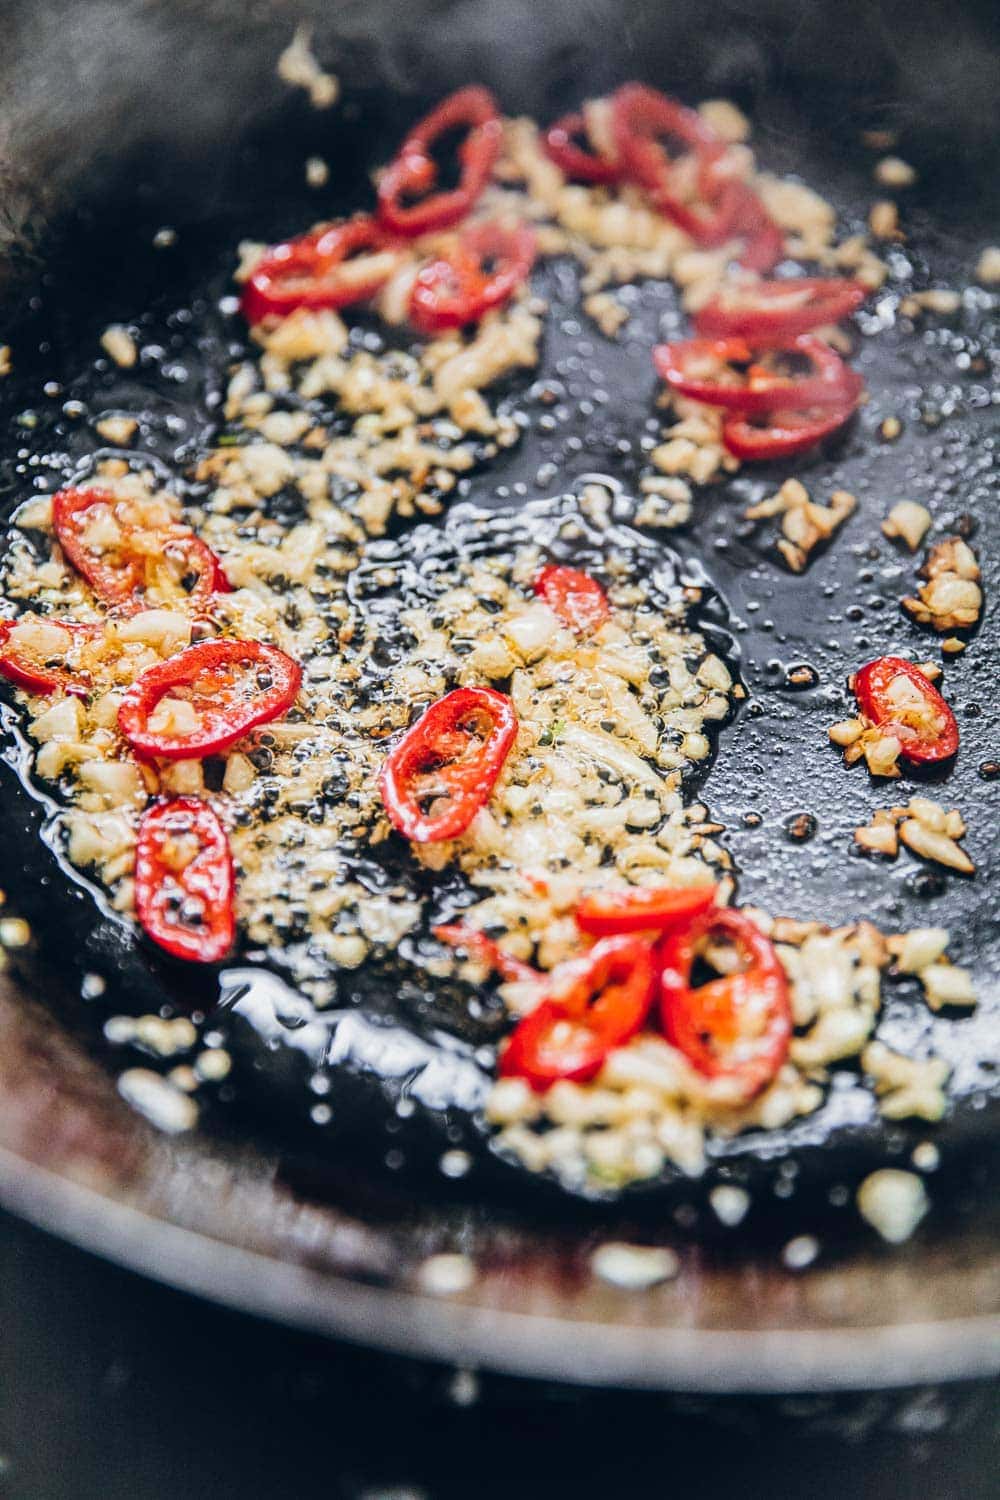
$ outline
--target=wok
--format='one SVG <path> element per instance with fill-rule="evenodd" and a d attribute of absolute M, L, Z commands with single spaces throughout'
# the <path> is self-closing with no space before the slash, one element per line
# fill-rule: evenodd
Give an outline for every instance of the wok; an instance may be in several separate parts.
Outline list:
<path fill-rule="evenodd" d="M 25 781 L 15 713 L 4 704 L 0 868 L 7 913 L 27 918 L 34 936 L 0 976 L 0 1197 L 38 1224 L 140 1271 L 259 1314 L 391 1349 L 578 1382 L 710 1391 L 852 1388 L 986 1375 L 1000 1366 L 1000 1276 L 994 1238 L 1000 932 L 993 898 L 1000 862 L 995 835 L 1000 718 L 995 689 L 999 542 L 989 357 L 997 346 L 994 299 L 973 289 L 955 318 L 905 328 L 874 297 L 858 362 L 873 397 L 847 441 L 807 462 L 809 487 L 854 490 L 860 510 L 831 548 L 800 578 L 781 570 L 767 536 L 740 521 L 746 502 L 774 488 L 768 472 L 720 485 L 700 502 L 693 527 L 661 549 L 670 568 L 708 579 L 706 617 L 737 659 L 751 701 L 725 732 L 702 794 L 726 827 L 745 903 L 837 923 L 866 915 L 888 930 L 932 923 L 950 927 L 957 960 L 974 968 L 983 999 L 973 1018 L 931 1018 L 905 989 L 890 995 L 885 1024 L 897 1044 L 932 1042 L 954 1065 L 952 1109 L 935 1135 L 942 1161 L 930 1184 L 934 1210 L 912 1242 L 892 1252 L 856 1230 L 852 1192 L 872 1166 L 906 1161 L 929 1127 L 878 1123 L 851 1078 L 816 1118 L 765 1139 L 745 1137 L 714 1159 L 702 1184 L 673 1179 L 612 1202 L 587 1202 L 515 1173 L 484 1150 L 474 1108 L 481 1085 L 473 1036 L 453 1035 L 382 982 L 363 978 L 331 1021 L 299 1012 L 278 981 L 251 969 L 198 981 L 148 957 L 83 879 L 69 878 L 44 830 L 51 803 Z M 856 221 L 875 195 L 860 129 L 892 127 L 921 174 L 904 211 L 909 240 L 891 252 L 889 293 L 929 284 L 968 286 L 978 251 L 995 237 L 998 174 L 992 118 L 998 52 L 993 7 L 727 5 L 710 19 L 696 5 L 431 3 L 329 7 L 82 2 L 10 5 L 0 76 L 0 331 L 14 349 L 14 373 L 0 383 L 0 514 L 94 462 L 90 417 L 106 409 L 142 409 L 137 453 L 176 479 L 212 434 L 223 367 L 243 346 L 244 330 L 220 307 L 239 237 L 270 238 L 368 200 L 367 173 L 431 99 L 474 77 L 493 86 L 506 110 L 548 117 L 633 75 L 693 98 L 729 94 L 751 110 L 763 162 L 801 175 Z M 976 534 L 987 601 L 979 632 L 947 677 L 967 746 L 939 794 L 964 810 L 980 874 L 971 885 L 900 861 L 888 868 L 850 856 L 850 830 L 884 799 L 823 749 L 826 724 L 844 712 L 848 666 L 916 636 L 896 611 L 911 565 L 880 538 L 877 523 L 896 498 L 925 499 L 940 522 Z M 606 399 L 568 425 L 578 443 L 563 449 L 532 419 L 521 446 L 471 479 L 466 501 L 489 507 L 577 489 L 584 474 L 603 474 L 624 504 L 640 464 L 630 440 L 653 409 L 648 346 L 680 318 L 666 288 L 643 287 L 633 308 L 635 340 L 613 345 L 580 324 L 576 291 L 557 266 L 538 280 L 553 305 L 541 375 L 567 381 L 581 364 Z M 196 1134 L 171 1137 L 152 1130 L 117 1095 L 104 1017 L 162 1009 L 200 1013 L 225 1036 L 237 1066 Z M 345 84 L 344 105 L 318 114 L 274 78 L 274 60 L 302 16 L 315 22 L 315 49 Z M 600 1282 L 590 1252 L 607 1239 L 672 1246 L 681 1260 L 677 1278 L 640 1293 Z M 141 367 L 124 373 L 99 362 L 98 334 L 116 319 L 140 323 Z M 747 1185 L 753 1207 L 737 1236 L 722 1229 L 705 1196 L 720 1181 Z M 338 1034 L 333 1121 L 318 1130 L 308 1080 Z M 331 185 L 319 196 L 301 180 L 306 155 L 330 161 Z M 877 440 L 885 415 L 904 418 L 897 444 Z M 445 1151 L 468 1153 L 458 1178 L 437 1169 Z M 815 684 L 801 692 L 789 673 L 807 662 Z M 508 393 L 532 415 L 530 379 Z"/>

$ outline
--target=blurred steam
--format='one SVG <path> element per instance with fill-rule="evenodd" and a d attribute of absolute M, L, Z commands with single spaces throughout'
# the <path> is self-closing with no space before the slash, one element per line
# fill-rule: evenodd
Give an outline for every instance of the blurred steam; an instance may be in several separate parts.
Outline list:
<path fill-rule="evenodd" d="M 507 110 L 548 110 L 636 75 L 694 96 L 730 91 L 746 102 L 760 91 L 785 91 L 805 115 L 822 99 L 847 118 L 859 108 L 905 128 L 933 156 L 985 172 L 995 155 L 994 116 L 1000 78 L 997 37 L 1000 8 L 991 0 L 966 0 L 946 6 L 903 0 L 717 0 L 710 13 L 703 0 L 6 0 L 0 74 L 0 264 L 12 244 L 27 245 L 56 206 L 79 197 L 87 183 L 138 147 L 147 153 L 155 186 L 161 179 L 192 201 L 211 186 L 248 127 L 287 104 L 288 93 L 274 75 L 275 60 L 299 19 L 312 22 L 318 56 L 353 90 L 382 85 L 416 102 L 474 78 L 492 84 Z"/>

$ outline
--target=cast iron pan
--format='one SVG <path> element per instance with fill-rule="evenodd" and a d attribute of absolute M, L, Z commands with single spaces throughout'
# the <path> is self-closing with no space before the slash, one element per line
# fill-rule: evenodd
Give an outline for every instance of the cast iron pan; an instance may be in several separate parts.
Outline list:
<path fill-rule="evenodd" d="M 229 37 L 209 6 L 171 12 L 139 7 L 122 17 L 173 17 L 155 37 L 158 80 L 184 55 L 185 85 L 220 86 L 205 58 L 233 55 L 230 98 L 260 107 L 238 125 L 207 104 L 195 124 L 149 111 L 111 154 L 64 135 L 62 161 L 86 154 L 87 169 L 72 186 L 56 167 L 34 258 L 9 254 L 9 309 L 0 328 L 15 350 L 15 374 L 0 383 L 0 510 L 85 473 L 101 453 L 91 422 L 109 409 L 143 414 L 133 453 L 182 485 L 193 458 L 215 433 L 225 365 L 245 349 L 245 328 L 223 305 L 238 238 L 273 238 L 368 201 L 366 175 L 428 99 L 474 74 L 496 85 L 506 106 L 552 116 L 571 101 L 637 72 L 695 96 L 726 90 L 753 107 L 763 162 L 816 184 L 853 224 L 873 197 L 860 126 L 900 119 L 922 181 L 905 205 L 906 245 L 889 252 L 891 280 L 863 317 L 858 363 L 873 397 L 846 438 L 796 471 L 819 493 L 846 486 L 862 503 L 832 547 L 797 579 L 781 568 L 768 533 L 740 520 L 747 502 L 773 490 L 785 473 L 753 471 L 700 497 L 693 527 L 656 545 L 666 574 L 704 581 L 704 622 L 740 669 L 750 700 L 724 732 L 701 794 L 726 826 L 744 903 L 838 923 L 866 916 L 889 931 L 933 922 L 950 927 L 955 957 L 975 970 L 983 1002 L 973 1016 L 931 1016 L 911 988 L 890 985 L 880 1034 L 907 1050 L 931 1045 L 954 1064 L 950 1113 L 939 1128 L 879 1123 L 860 1080 L 846 1073 L 820 1113 L 778 1134 L 745 1136 L 716 1153 L 701 1184 L 669 1174 L 611 1201 L 590 1201 L 515 1169 L 492 1153 L 478 1115 L 497 1012 L 459 1023 L 457 996 L 423 994 L 414 974 L 374 970 L 341 987 L 335 1011 L 321 1015 L 247 954 L 219 973 L 193 976 L 152 955 L 63 864 L 45 826 L 54 805 L 25 781 L 15 711 L 3 705 L 0 873 L 9 911 L 28 918 L 34 941 L 14 955 L 0 998 L 0 1189 L 9 1203 L 45 1225 L 134 1267 L 254 1311 L 394 1348 L 582 1381 L 737 1391 L 889 1383 L 983 1373 L 1000 1363 L 1000 1288 L 992 1240 L 1000 932 L 992 899 L 1000 869 L 995 833 L 1000 726 L 997 702 L 996 315 L 992 299 L 972 288 L 957 315 L 910 326 L 890 316 L 897 295 L 929 284 L 964 287 L 989 232 L 988 163 L 962 173 L 913 115 L 924 99 L 899 59 L 868 79 L 864 115 L 822 49 L 795 53 L 783 27 L 736 24 L 723 45 L 670 55 L 651 15 L 636 8 L 627 38 L 549 56 L 548 72 L 512 75 L 508 48 L 482 30 L 490 12 L 468 11 L 449 51 L 411 29 L 380 50 L 339 34 L 337 58 L 355 86 L 341 111 L 322 117 L 276 93 L 269 67 L 287 27 L 268 23 Z M 966 814 L 977 879 L 942 876 L 905 856 L 889 867 L 853 857 L 850 831 L 888 798 L 825 746 L 825 726 L 846 710 L 849 665 L 897 647 L 935 650 L 897 610 L 915 568 L 877 530 L 890 503 L 905 496 L 927 502 L 940 527 L 972 534 L 984 567 L 985 617 L 946 680 L 963 732 L 963 752 L 938 794 Z M 521 445 L 471 476 L 449 521 L 421 531 L 416 550 L 432 557 L 470 524 L 468 506 L 515 512 L 529 498 L 570 507 L 586 475 L 607 478 L 614 524 L 627 520 L 655 392 L 648 347 L 683 325 L 671 289 L 651 283 L 636 290 L 625 338 L 611 344 L 582 315 L 573 271 L 557 262 L 536 277 L 550 305 L 541 370 L 510 382 L 502 398 L 527 420 Z M 154 1132 L 115 1093 L 115 1070 L 149 1061 L 103 1041 L 108 1014 L 191 1013 L 234 1054 L 231 1078 L 205 1095 L 199 1132 L 173 1139 Z M 931 1133 L 940 1151 L 929 1218 L 910 1245 L 889 1253 L 858 1230 L 852 1191 L 875 1165 L 900 1164 Z M 674 1246 L 682 1263 L 677 1279 L 641 1294 L 612 1290 L 591 1275 L 590 1251 L 608 1238 Z M 136 324 L 143 359 L 130 373 L 99 357 L 98 333 L 115 318 Z M 746 1185 L 753 1205 L 737 1236 L 721 1228 L 705 1197 L 720 1181 Z M 464 1284 L 432 1297 L 421 1267 L 440 1251 L 462 1253 Z M 11 134 L 31 162 L 54 161 L 65 97 L 47 129 Z M 303 158 L 315 151 L 332 162 L 332 185 L 319 196 L 301 186 Z M 107 137 L 129 113 L 103 96 L 80 116 Z M 793 1275 L 781 1247 L 808 1233 L 811 1269 Z M 409 45 L 414 97 L 398 98 L 400 48 Z M 890 446 L 876 432 L 885 415 L 902 417 L 903 437 Z M 6 203 L 25 244 L 23 202 L 9 185 Z M 135 76 L 155 90 L 148 57 L 130 54 Z M 788 674 L 808 663 L 814 685 L 799 690 Z M 960 140 L 981 147 L 973 116 Z M 888 801 L 919 789 L 903 781 Z"/>

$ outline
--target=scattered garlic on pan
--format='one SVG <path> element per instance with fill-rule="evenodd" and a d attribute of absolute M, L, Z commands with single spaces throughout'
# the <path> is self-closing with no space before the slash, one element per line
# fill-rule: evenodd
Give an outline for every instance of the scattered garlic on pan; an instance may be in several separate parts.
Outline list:
<path fill-rule="evenodd" d="M 881 1114 L 888 1119 L 920 1118 L 935 1123 L 944 1116 L 946 1105 L 944 1089 L 949 1073 L 949 1065 L 945 1060 L 937 1057 L 914 1059 L 895 1052 L 879 1040 L 867 1045 L 860 1058 L 863 1071 L 873 1080 Z"/>
<path fill-rule="evenodd" d="M 870 291 L 878 290 L 888 277 L 889 266 L 870 248 L 866 235 L 855 235 L 847 238 L 829 255 L 821 258 L 824 263 L 848 272 Z"/>
<path fill-rule="evenodd" d="M 118 1077 L 118 1091 L 127 1102 L 159 1129 L 171 1134 L 187 1132 L 196 1125 L 199 1113 L 198 1105 L 194 1100 L 156 1072 L 145 1068 L 129 1068 Z"/>
<path fill-rule="evenodd" d="M 720 1222 L 728 1227 L 735 1227 L 743 1221 L 751 1205 L 751 1199 L 747 1190 L 735 1184 L 724 1183 L 716 1186 L 709 1192 L 709 1203 Z"/>
<path fill-rule="evenodd" d="M 340 94 L 339 79 L 323 70 L 311 49 L 312 37 L 312 28 L 303 23 L 296 27 L 291 41 L 279 56 L 276 70 L 279 78 L 290 85 L 305 90 L 313 107 L 318 110 L 326 109 L 335 104 Z"/>
<path fill-rule="evenodd" d="M 726 99 L 711 99 L 702 102 L 698 107 L 698 113 L 714 133 L 729 143 L 743 143 L 749 138 L 751 131 L 750 123 L 745 114 L 732 102 Z"/>
<path fill-rule="evenodd" d="M 844 749 L 844 763 L 851 767 L 863 758 L 871 775 L 891 779 L 900 776 L 898 761 L 902 748 L 900 739 L 875 726 L 869 725 L 864 719 L 855 717 L 832 724 L 827 731 L 831 742 Z"/>
<path fill-rule="evenodd" d="M 925 581 L 918 586 L 917 597 L 909 596 L 903 599 L 903 607 L 917 623 L 931 626 L 941 633 L 973 626 L 977 623 L 982 605 L 982 591 L 980 585 L 980 571 L 974 550 L 961 538 L 956 536 L 947 538 L 931 546 L 919 574 Z"/>
<path fill-rule="evenodd" d="M 987 246 L 981 253 L 975 271 L 976 278 L 981 284 L 989 286 L 1000 284 L 1000 246 Z"/>
<path fill-rule="evenodd" d="M 29 923 L 22 918 L 12 917 L 6 917 L 0 921 L 0 947 L 7 949 L 19 949 L 27 946 L 31 939 L 31 929 Z"/>
<path fill-rule="evenodd" d="M 912 166 L 897 156 L 888 156 L 881 159 L 875 166 L 874 175 L 877 182 L 890 189 L 899 189 L 911 186 L 917 181 L 917 174 Z"/>
<path fill-rule="evenodd" d="M 914 501 L 900 501 L 893 506 L 881 526 L 883 534 L 890 539 L 901 539 L 911 552 L 915 552 L 932 524 L 932 517 L 926 507 Z"/>
<path fill-rule="evenodd" d="M 890 200 L 883 200 L 873 203 L 869 211 L 868 220 L 870 231 L 877 239 L 888 240 L 896 240 L 904 238 L 899 229 L 899 219 L 897 205 Z"/>
<path fill-rule="evenodd" d="M 900 841 L 921 857 L 968 875 L 975 874 L 975 866 L 958 842 L 965 835 L 966 827 L 958 808 L 948 811 L 928 798 L 914 796 L 907 806 L 876 810 L 869 824 L 858 827 L 854 832 L 855 842 L 864 850 L 895 858 Z"/>
<path fill-rule="evenodd" d="M 827 506 L 813 501 L 804 485 L 797 478 L 786 481 L 775 495 L 747 508 L 744 513 L 746 519 L 755 520 L 781 515 L 782 536 L 777 543 L 778 549 L 791 571 L 798 573 L 804 570 L 814 548 L 831 537 L 858 506 L 856 497 L 843 489 L 834 491 Z"/>
<path fill-rule="evenodd" d="M 795 1271 L 804 1270 L 815 1261 L 820 1252 L 820 1243 L 814 1235 L 804 1234 L 791 1238 L 782 1249 L 781 1259 L 786 1268 Z"/>
<path fill-rule="evenodd" d="M 125 416 L 109 416 L 95 422 L 95 431 L 108 442 L 118 447 L 126 447 L 131 441 L 139 425 L 136 419 Z"/>
<path fill-rule="evenodd" d="M 899 310 L 902 316 L 916 318 L 922 312 L 927 311 L 945 316 L 955 313 L 961 307 L 961 295 L 951 288 L 931 288 L 909 294 L 900 300 Z"/>
<path fill-rule="evenodd" d="M 920 928 L 895 936 L 891 936 L 886 940 L 896 968 L 900 973 L 919 974 L 921 970 L 936 962 L 943 955 L 949 940 L 949 931 L 943 928 Z"/>
<path fill-rule="evenodd" d="M 138 349 L 133 337 L 127 328 L 120 324 L 112 324 L 107 327 L 101 336 L 100 342 L 105 351 L 120 368 L 131 368 L 136 364 L 138 357 Z"/>
<path fill-rule="evenodd" d="M 630 311 L 609 292 L 595 292 L 584 298 L 583 310 L 597 325 L 603 335 L 610 339 L 616 338 L 621 329 L 628 320 Z"/>
<path fill-rule="evenodd" d="M 967 970 L 946 962 L 929 964 L 919 971 L 919 977 L 924 989 L 926 1002 L 933 1011 L 947 1006 L 972 1007 L 977 1004 L 977 997 L 971 974 Z"/>
<path fill-rule="evenodd" d="M 660 528 L 669 529 L 686 524 L 692 516 L 692 491 L 688 482 L 678 476 L 661 476 L 652 475 L 641 478 L 639 486 L 642 499 L 634 515 L 634 524 L 655 529 Z"/>
<path fill-rule="evenodd" d="M 928 1211 L 930 1205 L 924 1185 L 920 1178 L 911 1172 L 890 1168 L 877 1170 L 864 1179 L 857 1191 L 857 1205 L 860 1213 L 885 1240 L 892 1244 L 901 1244 L 909 1238 Z"/>
<path fill-rule="evenodd" d="M 624 1290 L 645 1290 L 676 1277 L 680 1269 L 679 1257 L 673 1249 L 643 1246 L 621 1242 L 609 1241 L 597 1248 L 591 1255 L 591 1265 L 595 1275 L 607 1283 Z"/>
<path fill-rule="evenodd" d="M 854 831 L 855 842 L 866 851 L 892 858 L 898 853 L 899 841 L 896 822 L 886 810 L 879 809 L 875 812 L 870 824 L 857 827 Z"/>
<path fill-rule="evenodd" d="M 975 874 L 975 866 L 955 840 L 944 833 L 929 829 L 925 823 L 915 818 L 907 818 L 900 824 L 899 837 L 912 851 L 924 858 L 965 874 Z"/>

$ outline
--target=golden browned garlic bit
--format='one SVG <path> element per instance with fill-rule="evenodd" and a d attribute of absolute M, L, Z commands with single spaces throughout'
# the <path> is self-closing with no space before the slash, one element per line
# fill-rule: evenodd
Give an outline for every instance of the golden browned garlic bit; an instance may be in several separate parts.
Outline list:
<path fill-rule="evenodd" d="M 698 112 L 709 127 L 720 137 L 730 143 L 742 143 L 749 138 L 751 131 L 750 123 L 745 114 L 731 101 L 724 99 L 705 100 L 698 108 Z"/>
<path fill-rule="evenodd" d="M 945 288 L 933 288 L 909 294 L 900 300 L 899 311 L 905 317 L 918 317 L 921 312 L 927 311 L 943 315 L 950 315 L 957 311 L 961 305 L 961 297 L 957 291 Z"/>
<path fill-rule="evenodd" d="M 899 219 L 897 206 L 890 200 L 882 200 L 873 204 L 869 212 L 868 221 L 871 232 L 876 238 L 884 240 L 900 240 L 904 238 L 899 229 Z"/>
<path fill-rule="evenodd" d="M 9 375 L 12 370 L 12 352 L 10 346 L 5 344 L 0 344 L 0 378 Z"/>
<path fill-rule="evenodd" d="M 902 600 L 904 608 L 917 623 L 931 626 L 942 633 L 973 626 L 977 623 L 982 605 L 982 592 L 979 581 L 981 575 L 976 556 L 971 547 L 959 537 L 949 537 L 930 548 L 919 574 L 925 581 L 918 586 L 917 597 L 908 596 Z"/>
<path fill-rule="evenodd" d="M 867 1046 L 861 1056 L 861 1063 L 865 1073 L 873 1080 L 881 1114 L 887 1119 L 919 1118 L 932 1122 L 940 1120 L 945 1112 L 946 1103 L 944 1087 L 950 1072 L 948 1063 L 942 1058 L 934 1056 L 916 1059 L 897 1053 L 880 1041 L 874 1041 Z"/>
<path fill-rule="evenodd" d="M 312 28 L 306 25 L 299 25 L 295 30 L 292 40 L 279 57 L 276 70 L 279 77 L 291 86 L 302 88 L 308 94 L 311 105 L 318 110 L 329 108 L 337 101 L 340 93 L 339 79 L 324 71 L 311 50 Z"/>
<path fill-rule="evenodd" d="M 902 540 L 911 552 L 915 552 L 932 524 L 932 517 L 926 507 L 914 501 L 900 501 L 893 506 L 881 526 L 883 534 L 888 538 Z"/>
<path fill-rule="evenodd" d="M 898 1169 L 880 1169 L 869 1175 L 860 1185 L 856 1197 L 859 1212 L 888 1243 L 900 1244 L 910 1237 L 928 1210 L 929 1204 L 924 1184 L 916 1174 Z"/>
<path fill-rule="evenodd" d="M 842 490 L 834 491 L 827 505 L 812 501 L 804 485 L 798 479 L 789 479 L 775 495 L 748 508 L 744 513 L 746 519 L 754 520 L 782 515 L 782 535 L 776 546 L 789 568 L 796 573 L 802 572 L 807 565 L 810 554 L 816 546 L 828 540 L 854 510 L 857 504 L 856 496 Z"/>
<path fill-rule="evenodd" d="M 110 416 L 95 422 L 95 429 L 107 442 L 119 447 L 127 446 L 131 441 L 139 425 L 136 419 L 123 416 Z"/>
<path fill-rule="evenodd" d="M 975 873 L 975 865 L 957 842 L 966 834 L 966 826 L 958 808 L 948 811 L 932 800 L 922 797 L 913 797 L 907 806 L 876 810 L 870 823 L 854 830 L 854 841 L 863 849 L 889 857 L 896 857 L 900 841 L 921 857 L 968 875 Z"/>
<path fill-rule="evenodd" d="M 983 249 L 977 264 L 975 274 L 978 281 L 984 285 L 994 285 L 1000 283 L 1000 246 L 990 246 Z"/>
<path fill-rule="evenodd" d="M 105 351 L 120 368 L 131 368 L 136 364 L 138 357 L 138 350 L 134 340 L 127 328 L 119 324 L 112 324 L 107 327 L 99 340 Z"/>
<path fill-rule="evenodd" d="M 609 292 L 595 292 L 586 297 L 583 302 L 583 310 L 597 325 L 603 335 L 610 339 L 616 338 L 620 330 L 628 320 L 629 314 L 628 309 Z"/>
<path fill-rule="evenodd" d="M 875 179 L 883 186 L 892 189 L 899 189 L 909 187 L 915 183 L 917 176 L 915 169 L 899 157 L 889 156 L 880 160 L 876 165 L 874 172 Z"/>
<path fill-rule="evenodd" d="M 854 829 L 854 841 L 866 851 L 893 858 L 898 854 L 899 843 L 896 819 L 888 809 L 878 809 L 874 813 L 870 824 L 860 826 Z"/>

